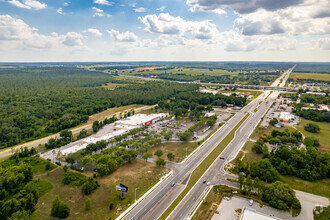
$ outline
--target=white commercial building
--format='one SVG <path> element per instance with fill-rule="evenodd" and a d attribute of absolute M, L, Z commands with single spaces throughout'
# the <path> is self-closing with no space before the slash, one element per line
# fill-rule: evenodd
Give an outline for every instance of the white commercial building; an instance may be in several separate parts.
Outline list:
<path fill-rule="evenodd" d="M 276 217 L 271 216 L 258 212 L 254 209 L 244 207 L 240 220 L 281 220 L 278 218 L 274 218 Z"/>
<path fill-rule="evenodd" d="M 159 120 L 168 116 L 168 113 L 160 113 L 158 114 L 148 114 L 150 115 L 143 114 L 139 114 L 131 116 L 127 118 L 116 121 L 114 124 L 107 125 L 103 128 L 96 134 L 71 143 L 67 145 L 54 150 L 55 154 L 59 152 L 63 155 L 65 155 L 76 152 L 87 147 L 88 144 L 95 143 L 99 141 L 103 140 L 107 141 L 115 137 L 123 134 L 128 132 L 133 129 L 136 128 L 151 124 Z M 50 151 L 40 155 L 45 158 L 50 158 L 54 154 Z"/>
<path fill-rule="evenodd" d="M 291 113 L 287 112 L 281 112 L 279 118 L 280 121 L 284 122 L 288 122 L 293 119 L 294 119 L 294 117 Z"/>

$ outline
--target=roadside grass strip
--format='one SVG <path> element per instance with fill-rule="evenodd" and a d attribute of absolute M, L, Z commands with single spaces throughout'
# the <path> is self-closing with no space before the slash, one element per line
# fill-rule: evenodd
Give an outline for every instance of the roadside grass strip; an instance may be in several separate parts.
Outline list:
<path fill-rule="evenodd" d="M 165 220 L 180 202 L 184 197 L 196 183 L 200 178 L 206 171 L 225 148 L 232 140 L 235 136 L 236 131 L 243 123 L 249 116 L 249 114 L 246 114 L 245 116 L 235 127 L 220 143 L 201 163 L 197 168 L 193 171 L 189 181 L 185 189 L 184 190 L 177 198 L 167 209 L 162 215 L 159 219 Z"/>

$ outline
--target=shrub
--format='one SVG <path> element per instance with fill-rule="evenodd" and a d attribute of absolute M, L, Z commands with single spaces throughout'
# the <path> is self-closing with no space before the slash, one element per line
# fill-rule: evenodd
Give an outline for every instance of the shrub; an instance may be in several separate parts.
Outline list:
<path fill-rule="evenodd" d="M 86 182 L 82 185 L 82 190 L 83 194 L 87 195 L 92 193 L 93 191 L 99 187 L 99 186 L 98 182 L 94 179 L 95 178 L 89 177 Z"/>
<path fill-rule="evenodd" d="M 69 206 L 64 202 L 65 201 L 60 200 L 58 195 L 56 195 L 52 205 L 51 212 L 51 216 L 61 218 L 65 218 L 69 216 L 70 210 Z"/>
<path fill-rule="evenodd" d="M 320 130 L 320 128 L 317 124 L 309 123 L 304 126 L 304 130 L 312 133 L 318 133 Z"/>

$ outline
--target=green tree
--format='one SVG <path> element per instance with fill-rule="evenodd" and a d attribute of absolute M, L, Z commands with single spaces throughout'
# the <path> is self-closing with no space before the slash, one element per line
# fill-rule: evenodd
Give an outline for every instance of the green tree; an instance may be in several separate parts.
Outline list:
<path fill-rule="evenodd" d="M 58 195 L 56 195 L 54 200 L 53 201 L 51 211 L 51 216 L 61 218 L 65 218 L 69 216 L 70 210 L 69 206 L 64 202 L 65 201 L 60 200 Z"/>
<path fill-rule="evenodd" d="M 100 128 L 100 124 L 99 121 L 94 121 L 92 127 L 93 128 L 93 132 L 97 132 Z"/>
<path fill-rule="evenodd" d="M 86 130 L 84 129 L 82 129 L 77 137 L 77 139 L 81 139 L 88 136 L 88 134 Z"/>
<path fill-rule="evenodd" d="M 163 155 L 163 151 L 159 149 L 156 151 L 155 151 L 154 155 L 159 156 L 157 157 L 161 157 Z"/>
<path fill-rule="evenodd" d="M 165 140 L 167 140 L 167 141 L 172 138 L 174 132 L 170 130 L 171 131 L 166 132 L 164 136 Z"/>
<path fill-rule="evenodd" d="M 159 166 L 165 166 L 166 165 L 166 161 L 164 159 L 160 158 L 159 157 L 156 161 L 156 164 Z"/>
<path fill-rule="evenodd" d="M 278 123 L 278 120 L 275 118 L 274 118 L 270 120 L 269 124 L 273 126 Z"/>
<path fill-rule="evenodd" d="M 172 160 L 176 157 L 175 156 L 174 154 L 170 152 L 170 153 L 167 154 L 167 158 L 170 160 Z"/>
<path fill-rule="evenodd" d="M 91 208 L 91 201 L 89 197 L 85 202 L 85 211 L 89 211 Z"/>
<path fill-rule="evenodd" d="M 142 156 L 142 158 L 146 160 L 147 162 L 147 159 L 152 157 L 152 152 L 145 152 Z"/>
<path fill-rule="evenodd" d="M 72 137 L 72 132 L 68 130 L 62 130 L 60 133 L 60 137 L 67 142 L 71 142 L 73 135 Z"/>
<path fill-rule="evenodd" d="M 309 123 L 304 126 L 304 130 L 312 133 L 318 133 L 320 130 L 320 128 L 317 124 Z"/>
<path fill-rule="evenodd" d="M 92 177 L 89 177 L 86 182 L 82 185 L 82 190 L 83 194 L 87 195 L 92 193 L 93 191 L 99 187 L 99 185 L 97 181 Z"/>

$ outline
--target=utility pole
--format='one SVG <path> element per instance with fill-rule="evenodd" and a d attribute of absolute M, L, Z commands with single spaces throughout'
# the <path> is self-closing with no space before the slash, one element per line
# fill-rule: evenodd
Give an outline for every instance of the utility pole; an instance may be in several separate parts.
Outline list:
<path fill-rule="evenodd" d="M 140 188 L 135 188 L 135 203 L 136 201 L 136 190 Z"/>

